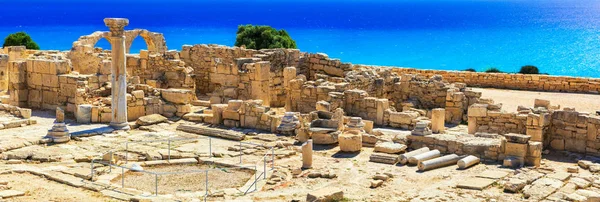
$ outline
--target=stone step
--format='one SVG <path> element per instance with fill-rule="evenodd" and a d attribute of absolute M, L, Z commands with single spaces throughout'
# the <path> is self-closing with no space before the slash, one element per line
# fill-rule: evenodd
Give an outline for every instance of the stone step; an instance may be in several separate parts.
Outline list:
<path fill-rule="evenodd" d="M 227 139 L 240 141 L 244 139 L 246 134 L 242 134 L 242 133 L 229 130 L 214 128 L 198 125 L 179 125 L 176 130 L 202 135 Z"/>

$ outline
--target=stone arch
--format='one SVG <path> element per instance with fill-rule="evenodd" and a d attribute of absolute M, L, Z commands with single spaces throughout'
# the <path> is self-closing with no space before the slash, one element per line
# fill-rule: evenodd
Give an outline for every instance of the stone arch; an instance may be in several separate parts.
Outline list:
<path fill-rule="evenodd" d="M 100 39 L 105 38 L 110 42 L 109 31 L 97 31 L 91 34 L 79 37 L 79 39 L 73 43 L 73 46 L 68 56 L 72 63 L 74 72 L 75 70 L 82 74 L 91 74 L 100 73 L 99 70 L 102 64 L 102 61 L 107 59 L 111 55 L 101 52 L 96 52 L 94 47 Z M 142 37 L 146 43 L 149 52 L 163 53 L 167 51 L 166 41 L 165 40 L 163 34 L 142 29 L 135 29 L 133 30 L 127 30 L 124 34 L 126 38 L 126 52 L 129 53 L 133 40 L 138 36 Z"/>
<path fill-rule="evenodd" d="M 144 40 L 147 46 L 147 50 L 150 52 L 155 52 L 160 53 L 165 52 L 167 51 L 166 42 L 162 33 L 152 32 L 149 31 L 144 29 L 133 29 L 135 30 L 131 30 L 125 31 L 124 35 L 126 36 L 126 52 L 129 53 L 132 45 L 133 41 L 134 40 L 139 36 Z"/>

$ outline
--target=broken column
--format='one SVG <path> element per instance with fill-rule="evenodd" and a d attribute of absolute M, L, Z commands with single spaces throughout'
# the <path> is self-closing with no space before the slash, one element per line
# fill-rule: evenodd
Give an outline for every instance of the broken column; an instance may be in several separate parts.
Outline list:
<path fill-rule="evenodd" d="M 287 135 L 294 135 L 297 133 L 295 132 L 300 126 L 300 122 L 295 112 L 285 112 L 280 124 L 277 128 L 277 131 L 282 134 Z"/>
<path fill-rule="evenodd" d="M 110 30 L 110 38 L 112 58 L 112 66 L 111 70 L 112 78 L 111 82 L 112 88 L 111 101 L 112 115 L 112 119 L 110 123 L 110 126 L 118 130 L 126 130 L 130 129 L 127 119 L 128 119 L 127 112 L 127 98 L 126 96 L 127 92 L 125 49 L 125 43 L 124 28 L 129 23 L 128 19 L 122 18 L 105 18 L 104 21 Z"/>
<path fill-rule="evenodd" d="M 411 130 L 411 135 L 421 136 L 425 136 L 430 135 L 432 134 L 431 130 L 426 126 L 428 126 L 428 122 L 422 121 L 418 122 L 417 122 L 415 127 L 412 132 Z"/>
<path fill-rule="evenodd" d="M 297 71 L 295 67 L 286 67 L 285 69 L 284 67 L 283 73 L 284 81 L 283 79 L 284 85 L 285 90 L 286 88 L 286 96 L 285 109 L 287 112 L 292 111 L 292 94 L 291 96 L 292 89 L 290 85 L 290 81 L 296 78 L 296 73 Z"/>
<path fill-rule="evenodd" d="M 441 108 L 437 108 L 432 110 L 432 120 L 431 118 L 432 126 L 432 132 L 435 133 L 443 133 L 445 130 L 445 109 Z"/>
<path fill-rule="evenodd" d="M 64 122 L 64 111 L 59 107 L 57 107 L 56 112 L 56 119 L 52 128 L 48 132 L 46 138 L 48 138 L 52 140 L 52 142 L 57 143 L 62 143 L 67 142 L 69 141 L 71 136 Z"/>
<path fill-rule="evenodd" d="M 457 162 L 459 169 L 465 169 L 474 165 L 478 164 L 480 161 L 481 160 L 477 157 L 472 155 L 470 155 L 466 157 L 461 159 Z"/>
<path fill-rule="evenodd" d="M 312 167 L 312 161 L 313 147 L 312 140 L 307 140 L 306 142 L 302 144 L 302 161 L 303 163 L 302 168 L 303 168 L 307 169 Z"/>
<path fill-rule="evenodd" d="M 439 157 L 441 153 L 440 152 L 439 150 L 434 150 L 413 156 L 408 159 L 409 164 L 414 165 L 416 165 L 422 161 L 423 161 Z"/>
<path fill-rule="evenodd" d="M 459 156 L 455 154 L 450 154 L 448 155 L 428 160 L 419 162 L 418 166 L 418 170 L 420 171 L 424 171 L 443 167 L 455 164 L 460 160 Z"/>
<path fill-rule="evenodd" d="M 341 151 L 346 152 L 360 152 L 362 145 L 362 133 L 364 133 L 363 129 L 364 125 L 360 117 L 351 117 L 349 122 L 345 127 L 344 132 L 338 136 L 338 140 L 339 146 Z"/>
<path fill-rule="evenodd" d="M 406 164 L 408 163 L 408 159 L 419 154 L 421 154 L 430 151 L 429 149 L 430 148 L 425 147 L 415 150 L 402 154 L 399 156 L 401 165 L 402 164 Z"/>

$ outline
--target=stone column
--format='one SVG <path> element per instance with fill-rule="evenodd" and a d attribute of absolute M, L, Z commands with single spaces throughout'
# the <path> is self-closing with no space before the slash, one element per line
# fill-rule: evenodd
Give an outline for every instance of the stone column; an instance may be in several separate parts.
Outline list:
<path fill-rule="evenodd" d="M 441 108 L 437 108 L 432 110 L 432 132 L 435 133 L 443 133 L 445 129 L 445 124 L 444 126 L 445 120 L 445 109 Z"/>
<path fill-rule="evenodd" d="M 302 144 L 302 157 L 303 163 L 302 168 L 307 169 L 312 167 L 312 163 L 313 145 L 312 140 L 308 140 L 308 141 Z"/>
<path fill-rule="evenodd" d="M 297 71 L 295 67 L 286 67 L 283 72 L 284 80 L 284 87 L 286 90 L 286 97 L 285 108 L 286 112 L 288 112 L 292 111 L 292 99 L 291 92 L 292 90 L 290 85 L 290 81 L 294 79 L 296 79 L 296 75 Z"/>
<path fill-rule="evenodd" d="M 106 25 L 110 30 L 110 40 L 112 52 L 112 66 L 111 70 L 112 78 L 111 85 L 112 83 L 112 106 L 111 104 L 112 112 L 112 118 L 110 126 L 118 130 L 126 130 L 130 129 L 127 119 L 127 109 L 126 88 L 127 90 L 126 73 L 125 44 L 124 28 L 129 23 L 128 19 L 122 18 L 105 18 L 104 21 Z"/>

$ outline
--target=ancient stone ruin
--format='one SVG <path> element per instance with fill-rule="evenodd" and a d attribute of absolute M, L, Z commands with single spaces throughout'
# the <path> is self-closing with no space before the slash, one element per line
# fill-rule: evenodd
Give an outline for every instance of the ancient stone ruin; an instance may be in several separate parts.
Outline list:
<path fill-rule="evenodd" d="M 1 99 L 2 122 L 0 128 L 24 136 L 0 141 L 0 153 L 5 161 L 0 163 L 0 197 L 28 197 L 4 186 L 2 176 L 34 174 L 61 183 L 102 193 L 106 197 L 127 200 L 149 199 L 170 200 L 208 199 L 213 200 L 281 200 L 270 198 L 271 192 L 290 193 L 284 199 L 295 200 L 299 192 L 302 200 L 315 201 L 338 200 L 369 200 L 361 196 L 373 190 L 376 200 L 407 201 L 411 199 L 440 200 L 469 200 L 468 196 L 503 201 L 527 199 L 538 200 L 598 201 L 600 186 L 600 116 L 596 114 L 558 106 L 548 100 L 538 99 L 512 112 L 503 111 L 502 105 L 474 90 L 471 86 L 598 94 L 600 83 L 597 79 L 557 77 L 538 75 L 466 73 L 349 64 L 320 53 L 309 53 L 294 49 L 271 49 L 255 50 L 215 45 L 186 45 L 177 50 L 168 50 L 162 34 L 140 29 L 124 30 L 130 21 L 120 18 L 108 18 L 103 21 L 110 31 L 100 31 L 78 38 L 70 51 L 27 50 L 23 47 L 6 47 L 0 55 L 0 89 L 7 93 Z M 233 171 L 211 175 L 206 168 L 205 192 L 195 187 L 199 182 L 185 184 L 195 191 L 185 194 L 179 189 L 167 194 L 158 190 L 158 179 L 172 183 L 161 187 L 167 191 L 184 181 L 201 178 L 190 173 L 201 173 L 199 168 L 190 169 L 184 165 L 205 166 L 226 166 Z M 157 180 L 157 191 L 125 183 L 125 179 L 150 180 Z M 564 169 L 552 160 L 557 154 L 566 155 L 579 164 Z M 403 179 L 417 184 L 414 191 L 393 192 Z M 488 189 L 495 182 L 507 192 L 483 195 L 471 191 Z M 137 35 L 146 42 L 147 50 L 129 50 Z M 171 172 L 189 176 L 186 180 L 172 181 L 159 175 Z M 428 198 L 420 191 L 432 184 L 443 188 Z M 93 47 L 103 37 L 111 43 L 111 51 Z M 69 163 L 69 167 L 56 169 L 54 162 Z M 107 187 L 118 186 L 124 189 L 119 194 Z M 39 162 L 46 170 L 27 165 Z M 167 168 L 158 166 L 176 166 L 169 171 L 156 171 Z M 43 131 L 33 130 L 34 124 L 41 125 Z M 210 188 L 211 183 L 229 187 Z M 441 179 L 450 181 L 443 185 L 436 184 Z M 226 184 L 245 176 L 237 184 Z M 156 175 L 142 178 L 143 173 Z M 385 198 L 394 192 L 395 198 Z M 455 192 L 468 193 L 459 196 Z"/>

